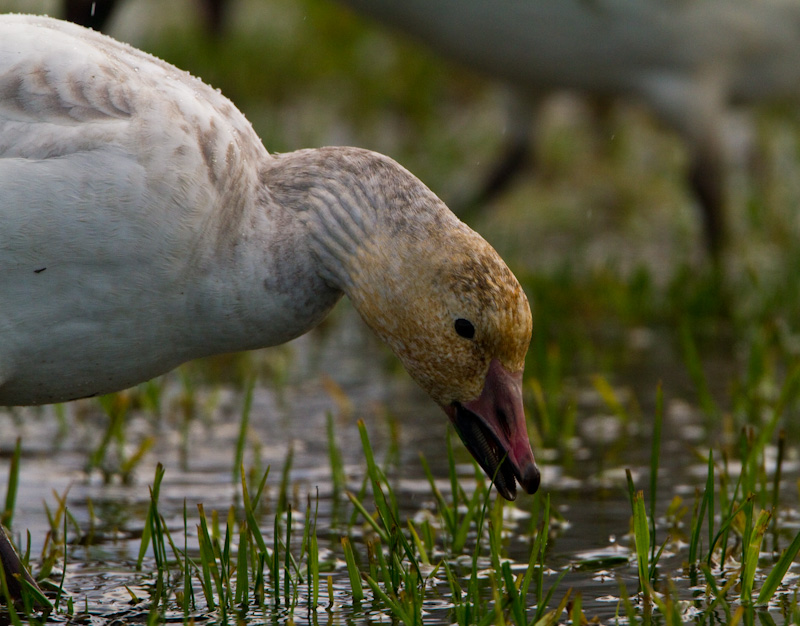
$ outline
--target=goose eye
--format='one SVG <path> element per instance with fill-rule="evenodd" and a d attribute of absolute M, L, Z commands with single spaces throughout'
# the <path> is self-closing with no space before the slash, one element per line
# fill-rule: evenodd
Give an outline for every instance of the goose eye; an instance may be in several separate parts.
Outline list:
<path fill-rule="evenodd" d="M 454 326 L 456 331 L 460 336 L 468 339 L 472 339 L 475 334 L 475 328 L 471 322 L 462 318 L 460 318 L 455 320 Z"/>

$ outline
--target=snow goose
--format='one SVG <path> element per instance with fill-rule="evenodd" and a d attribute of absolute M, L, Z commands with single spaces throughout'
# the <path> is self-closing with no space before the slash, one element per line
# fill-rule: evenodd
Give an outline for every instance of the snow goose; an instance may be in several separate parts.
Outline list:
<path fill-rule="evenodd" d="M 58 402 L 119 390 L 157 376 L 192 358 L 279 344 L 309 331 L 345 293 L 368 325 L 393 349 L 413 378 L 443 408 L 466 445 L 506 499 L 516 497 L 516 481 L 530 494 L 538 488 L 539 476 L 528 439 L 521 392 L 522 370 L 531 332 L 531 315 L 526 296 L 512 273 L 488 243 L 456 218 L 426 186 L 390 158 L 360 148 L 330 147 L 270 156 L 243 115 L 220 93 L 175 67 L 99 33 L 47 17 L 0 15 L 0 405 L 30 405 Z"/>

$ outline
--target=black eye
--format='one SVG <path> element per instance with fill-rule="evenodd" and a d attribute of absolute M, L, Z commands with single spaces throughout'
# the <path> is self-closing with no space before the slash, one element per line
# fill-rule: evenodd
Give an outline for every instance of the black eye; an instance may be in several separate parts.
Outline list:
<path fill-rule="evenodd" d="M 471 322 L 462 318 L 460 318 L 455 320 L 454 326 L 456 331 L 460 336 L 468 339 L 472 339 L 475 334 L 475 328 Z"/>

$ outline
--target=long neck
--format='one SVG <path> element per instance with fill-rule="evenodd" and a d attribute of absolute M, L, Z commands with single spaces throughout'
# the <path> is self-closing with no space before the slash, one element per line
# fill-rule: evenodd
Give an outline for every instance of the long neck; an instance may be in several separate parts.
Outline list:
<path fill-rule="evenodd" d="M 277 156 L 262 178 L 276 203 L 294 212 L 303 224 L 308 235 L 312 252 L 318 260 L 320 275 L 331 285 L 357 300 L 357 286 L 365 282 L 366 274 L 391 274 L 390 266 L 398 267 L 408 260 L 397 255 L 413 253 L 415 242 L 425 242 L 431 232 L 440 231 L 459 221 L 437 197 L 412 175 L 388 157 L 362 149 L 335 147 L 300 151 Z M 403 245 L 392 245 L 399 236 L 404 239 Z"/>

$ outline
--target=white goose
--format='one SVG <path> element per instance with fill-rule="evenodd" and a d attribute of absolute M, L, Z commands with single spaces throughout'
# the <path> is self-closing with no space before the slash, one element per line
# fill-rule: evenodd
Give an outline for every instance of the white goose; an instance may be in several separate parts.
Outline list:
<path fill-rule="evenodd" d="M 419 180 L 386 156 L 355 148 L 323 148 L 270 156 L 243 115 L 223 95 L 175 67 L 96 32 L 47 17 L 0 15 L 0 405 L 28 405 L 58 402 L 119 390 L 163 373 L 183 362 L 205 355 L 277 345 L 308 331 L 323 319 L 343 293 L 349 296 L 365 322 L 390 345 L 412 376 L 448 414 L 462 439 L 505 498 L 514 499 L 517 481 L 532 494 L 540 479 L 527 436 L 521 393 L 522 368 L 531 332 L 530 308 L 519 283 L 489 244 L 460 221 Z"/>

